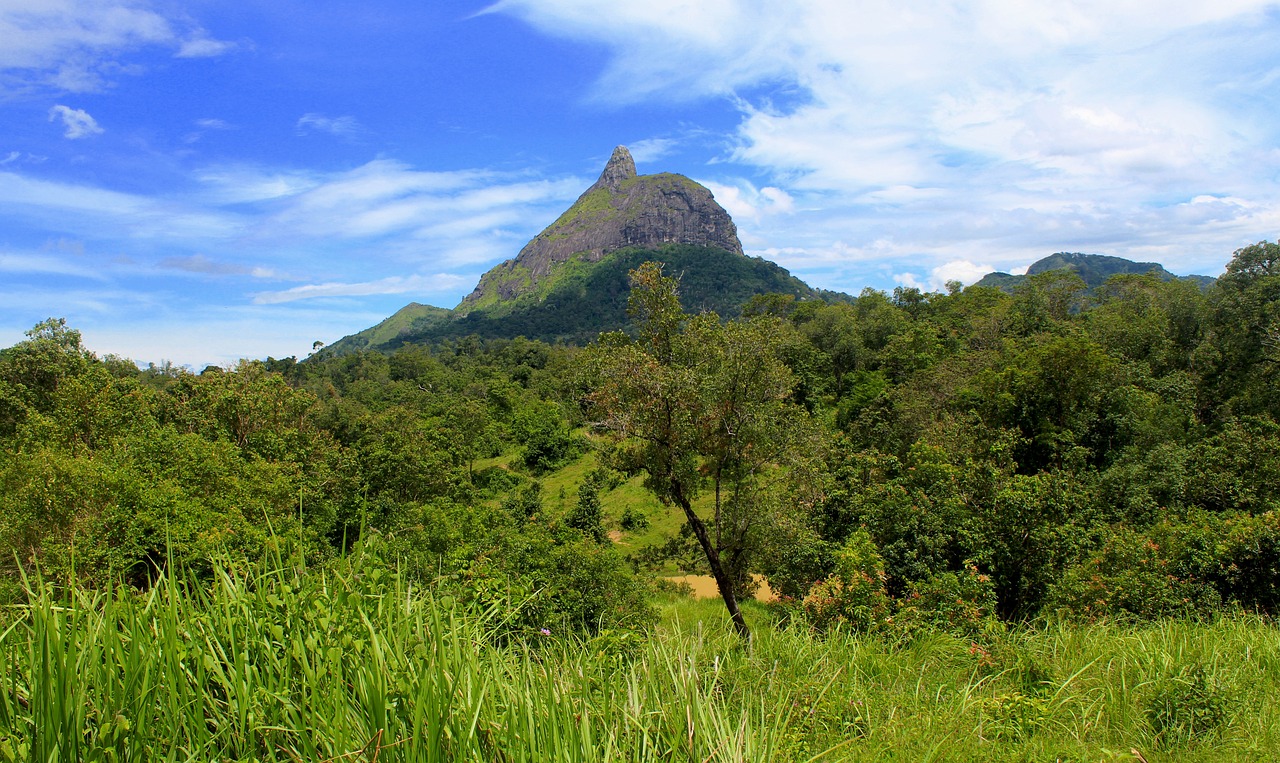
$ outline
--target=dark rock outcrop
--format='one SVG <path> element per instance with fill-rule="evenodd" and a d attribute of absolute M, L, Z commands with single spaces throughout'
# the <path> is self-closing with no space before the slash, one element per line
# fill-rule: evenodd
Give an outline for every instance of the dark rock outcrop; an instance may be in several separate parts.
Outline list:
<path fill-rule="evenodd" d="M 561 264 L 571 261 L 596 262 L 610 252 L 629 247 L 654 248 L 669 244 L 686 244 L 720 249 L 737 254 L 743 253 L 734 222 L 706 188 L 682 175 L 668 173 L 637 175 L 634 161 L 626 147 L 618 146 L 600 176 L 559 219 L 529 242 L 513 260 L 505 261 L 484 274 L 475 290 L 458 306 L 461 311 L 505 301 L 541 289 Z"/>

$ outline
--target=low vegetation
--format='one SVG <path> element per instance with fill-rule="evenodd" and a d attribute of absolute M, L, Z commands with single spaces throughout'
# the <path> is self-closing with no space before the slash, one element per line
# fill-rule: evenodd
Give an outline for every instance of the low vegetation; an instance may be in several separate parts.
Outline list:
<path fill-rule="evenodd" d="M 1010 294 L 979 286 L 931 294 L 905 288 L 832 303 L 777 294 L 754 298 L 731 323 L 667 302 L 656 324 L 585 347 L 467 336 L 399 349 L 250 362 L 196 373 L 92 354 L 75 330 L 52 318 L 0 354 L 0 597 L 0 760 L 600 760 L 1274 760 L 1275 617 L 1280 591 L 1280 244 L 1241 248 L 1215 285 L 1122 274 L 1092 292 L 1067 271 L 1032 274 Z M 716 570 L 724 603 L 684 600 L 662 578 Z M 781 598 L 768 605 L 750 600 L 760 575 Z M 736 629 L 723 607 L 741 601 Z"/>
<path fill-rule="evenodd" d="M 860 634 L 839 628 L 819 637 L 798 621 L 785 626 L 763 605 L 747 605 L 757 635 L 748 647 L 728 628 L 718 607 L 664 598 L 662 624 L 644 639 L 606 631 L 593 636 L 511 620 L 520 607 L 498 602 L 478 608 L 413 584 L 376 554 L 359 551 L 322 569 L 304 568 L 300 559 L 273 557 L 273 564 L 216 563 L 211 578 L 161 576 L 148 590 L 63 588 L 33 580 L 25 604 L 8 610 L 0 647 L 6 689 L 0 696 L 0 760 L 79 761 L 159 760 L 368 761 L 590 760 L 809 761 L 868 760 L 1272 760 L 1280 749 L 1275 697 L 1280 650 L 1272 625 L 1251 617 L 1141 625 L 1048 623 L 1010 630 L 994 626 L 967 636 L 942 631 Z"/>

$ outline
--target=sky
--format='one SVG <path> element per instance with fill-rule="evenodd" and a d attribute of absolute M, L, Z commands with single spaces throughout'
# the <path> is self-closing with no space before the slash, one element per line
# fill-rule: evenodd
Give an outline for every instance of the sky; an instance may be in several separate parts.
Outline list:
<path fill-rule="evenodd" d="M 0 348 L 46 317 L 64 317 L 96 353 L 200 368 L 251 358 L 306 356 L 312 349 L 373 325 L 411 301 L 453 308 L 491 266 L 512 257 L 595 180 L 616 145 L 628 145 L 641 173 L 680 172 L 707 186 L 734 218 L 747 253 L 773 260 L 814 286 L 853 293 L 903 285 L 938 291 L 951 279 L 970 284 L 989 271 L 1015 272 L 1056 251 L 1099 253 L 1161 263 L 1175 273 L 1220 275 L 1235 249 L 1278 236 L 1280 206 L 1280 3 L 1245 0 L 965 0 L 499 0 L 306 0 L 0 0 Z"/>

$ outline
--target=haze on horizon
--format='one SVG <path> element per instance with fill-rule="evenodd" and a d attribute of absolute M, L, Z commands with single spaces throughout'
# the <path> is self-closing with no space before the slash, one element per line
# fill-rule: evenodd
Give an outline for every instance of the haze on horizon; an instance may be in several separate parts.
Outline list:
<path fill-rule="evenodd" d="M 814 286 L 841 291 L 972 282 L 991 270 L 1015 271 L 1054 251 L 1078 251 L 1160 262 L 1175 273 L 1218 275 L 1234 250 L 1280 232 L 1279 5 L 1271 2 L 975 3 L 804 2 L 785 5 L 748 0 L 617 2 L 607 7 L 579 0 L 336 3 L 287 0 L 260 5 L 140 0 L 0 0 L 0 347 L 47 316 L 66 317 L 95 352 L 202 367 L 248 357 L 307 355 L 314 340 L 329 342 L 374 324 L 411 300 L 452 308 L 495 263 L 511 257 L 591 184 L 616 144 L 629 145 L 641 173 L 680 172 L 708 186 L 736 221 L 746 252 L 773 260 Z"/>

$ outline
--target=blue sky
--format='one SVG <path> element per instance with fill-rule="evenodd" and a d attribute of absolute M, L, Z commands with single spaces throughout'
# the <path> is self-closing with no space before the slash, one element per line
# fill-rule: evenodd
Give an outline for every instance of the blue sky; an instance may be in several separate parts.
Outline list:
<path fill-rule="evenodd" d="M 250 357 L 298 355 L 374 324 L 411 300 L 452 308 L 489 267 L 512 256 L 593 181 L 616 144 L 629 145 L 641 172 L 678 171 L 706 184 L 735 218 L 747 253 L 772 259 L 815 286 L 846 291 L 974 280 L 990 270 L 1017 270 L 1054 251 L 1085 251 L 1161 262 L 1176 273 L 1219 274 L 1235 249 L 1277 235 L 1280 219 L 1280 5 L 1247 0 L 882 2 L 742 0 L 587 0 L 215 2 L 210 0 L 0 0 L 0 347 L 47 316 L 66 317 L 95 352 L 200 367 Z"/>

